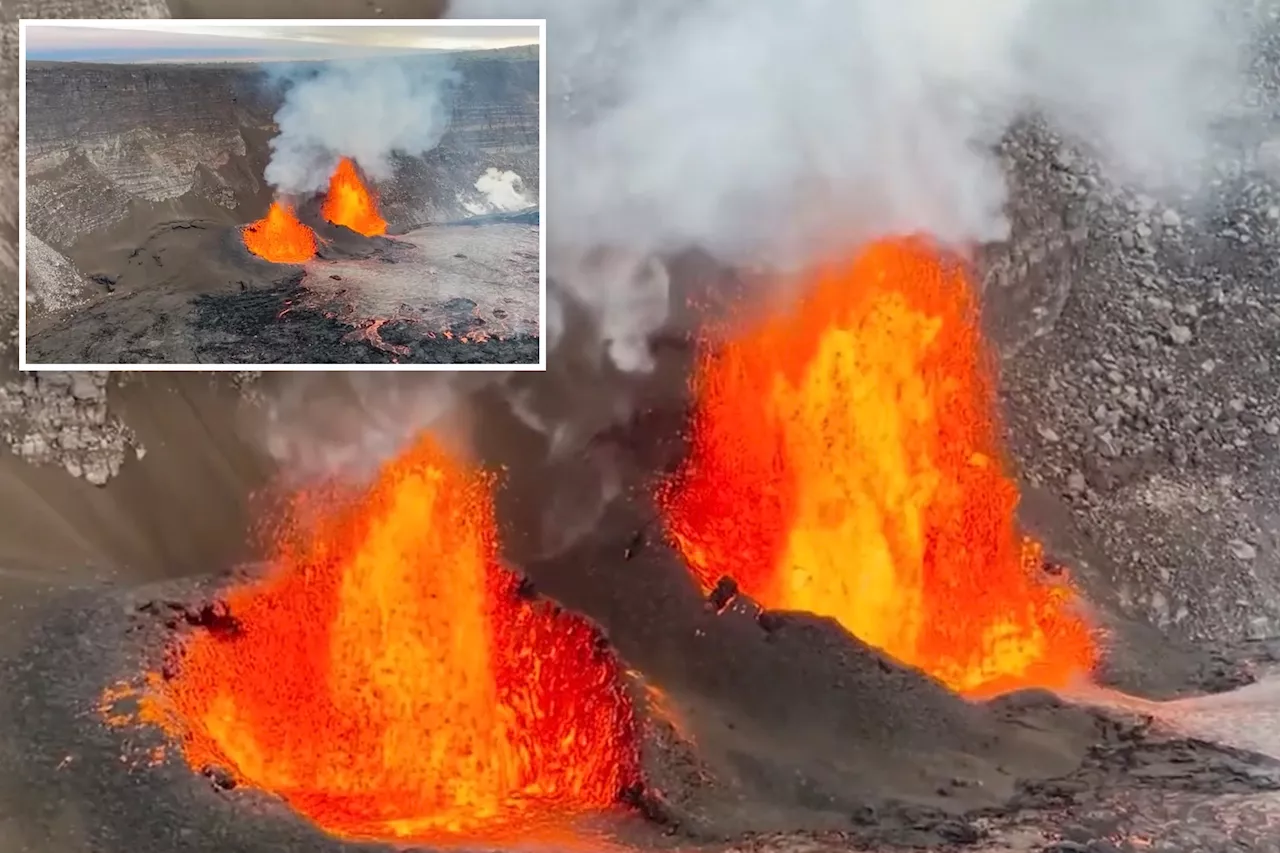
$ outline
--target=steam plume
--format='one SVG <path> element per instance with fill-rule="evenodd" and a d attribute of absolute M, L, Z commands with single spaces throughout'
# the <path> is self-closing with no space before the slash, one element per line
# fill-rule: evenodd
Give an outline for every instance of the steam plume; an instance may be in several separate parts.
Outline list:
<path fill-rule="evenodd" d="M 276 73 L 276 78 L 287 86 L 285 100 L 275 117 L 280 133 L 270 141 L 272 155 L 264 176 L 280 194 L 293 195 L 323 190 L 339 156 L 351 156 L 374 181 L 391 177 L 393 154 L 418 155 L 435 148 L 447 128 L 450 116 L 448 97 L 454 75 L 446 59 L 438 57 L 391 57 L 356 61 L 330 62 L 319 68 L 293 67 Z"/>
<path fill-rule="evenodd" d="M 992 146 L 1018 117 L 1037 111 L 1060 131 L 1093 148 L 1112 176 L 1150 190 L 1195 189 L 1208 161 L 1214 124 L 1234 110 L 1240 89 L 1245 15 L 1253 0 L 1016 0 L 883 2 L 874 0 L 659 0 L 453 0 L 449 12 L 456 17 L 547 17 L 549 50 L 549 270 L 560 286 L 592 309 L 600 326 L 632 342 L 646 340 L 662 322 L 632 305 L 665 300 L 665 280 L 636 263 L 637 276 L 601 275 L 597 265 L 581 263 L 593 249 L 609 248 L 644 257 L 699 248 L 730 264 L 797 265 L 831 249 L 885 233 L 925 231 L 944 241 L 972 244 L 1006 236 L 1004 175 Z M 648 361 L 622 346 L 627 365 L 644 368 Z"/>
<path fill-rule="evenodd" d="M 523 179 L 510 169 L 505 171 L 490 167 L 474 184 L 475 189 L 484 196 L 486 204 L 476 206 L 475 213 L 482 213 L 491 210 L 495 211 L 510 212 L 526 209 L 534 204 L 526 194 Z"/>
<path fill-rule="evenodd" d="M 671 324 L 677 276 L 668 272 L 667 256 L 697 248 L 728 265 L 787 269 L 884 233 L 925 231 L 956 244 L 997 240 L 1006 235 L 1004 171 L 993 146 L 1020 116 L 1037 112 L 1076 142 L 1092 148 L 1113 178 L 1155 192 L 1193 193 L 1210 185 L 1221 120 L 1249 118 L 1240 106 L 1255 17 L 1270 0 L 814 0 L 452 0 L 449 14 L 461 18 L 548 18 L 548 266 L 552 281 L 545 332 L 553 348 L 547 374 L 515 374 L 497 386 L 516 418 L 545 438 L 543 456 L 533 451 L 521 463 L 554 471 L 538 479 L 545 488 L 545 547 L 554 551 L 592 523 L 612 491 L 611 460 L 598 458 L 596 482 L 565 484 L 555 464 L 581 474 L 592 436 L 645 407 L 643 373 L 655 367 L 649 342 Z M 386 424 L 351 423 L 331 437 L 334 451 L 359 447 L 358 456 L 397 444 L 403 424 L 424 425 L 439 406 L 468 408 L 479 395 L 456 379 L 409 380 L 395 393 L 380 384 L 390 377 L 345 373 L 340 380 L 362 397 L 378 389 L 379 399 L 361 410 L 387 412 Z M 316 423 L 309 407 L 300 407 L 278 424 Z M 1226 124 L 1248 133 L 1246 120 Z"/>

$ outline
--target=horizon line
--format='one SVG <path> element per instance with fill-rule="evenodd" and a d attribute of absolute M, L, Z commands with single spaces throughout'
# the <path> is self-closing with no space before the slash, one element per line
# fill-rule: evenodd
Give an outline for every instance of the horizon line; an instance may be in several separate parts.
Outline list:
<path fill-rule="evenodd" d="M 538 48 L 536 42 L 525 45 L 506 45 L 490 47 L 456 48 L 437 48 L 371 49 L 362 55 L 315 56 L 295 57 L 265 56 L 236 56 L 189 58 L 162 55 L 142 58 L 118 58 L 112 54 L 139 52 L 133 48 L 102 48 L 101 53 L 74 51 L 79 55 L 72 57 L 61 56 L 59 51 L 27 52 L 25 57 L 28 62 L 43 62 L 57 64 L 199 64 L 335 62 L 359 60 L 452 55 L 472 53 L 483 53 Z"/>

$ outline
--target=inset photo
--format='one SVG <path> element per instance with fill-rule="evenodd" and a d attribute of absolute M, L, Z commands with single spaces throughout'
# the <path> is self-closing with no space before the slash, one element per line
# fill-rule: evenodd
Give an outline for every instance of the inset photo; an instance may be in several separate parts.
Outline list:
<path fill-rule="evenodd" d="M 23 81 L 20 105 L 20 368 L 55 369 L 544 369 L 545 269 L 541 223 L 544 134 L 544 22 L 536 20 L 308 21 L 24 20 L 19 27 Z"/>

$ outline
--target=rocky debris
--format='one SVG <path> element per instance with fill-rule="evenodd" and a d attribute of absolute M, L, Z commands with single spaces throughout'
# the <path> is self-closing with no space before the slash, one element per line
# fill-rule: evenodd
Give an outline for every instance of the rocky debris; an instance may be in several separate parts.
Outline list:
<path fill-rule="evenodd" d="M 89 282 L 70 260 L 28 231 L 25 238 L 27 284 L 26 297 L 29 307 L 39 311 L 59 311 L 72 309 L 84 303 L 87 298 L 86 293 L 92 289 Z M 114 289 L 113 281 L 107 289 Z"/>
<path fill-rule="evenodd" d="M 34 464 L 60 466 L 73 476 L 82 478 L 94 485 L 103 486 L 118 473 L 129 453 L 140 459 L 146 454 L 128 427 L 109 413 L 107 402 L 108 373 L 40 372 L 0 384 L 0 436 L 16 455 Z"/>
<path fill-rule="evenodd" d="M 231 374 L 231 382 L 238 388 L 242 390 L 252 388 L 263 375 L 263 371 L 236 371 Z"/>
<path fill-rule="evenodd" d="M 154 599 L 147 600 L 136 608 L 137 612 L 160 620 L 167 629 L 175 631 L 196 628 L 233 637 L 241 631 L 241 626 L 232 613 L 225 601 L 214 598 L 194 602 Z"/>
<path fill-rule="evenodd" d="M 208 779 L 216 791 L 229 791 L 234 789 L 237 785 L 237 781 L 230 771 L 222 767 L 214 765 L 206 765 L 200 773 Z"/>
<path fill-rule="evenodd" d="M 1002 387 L 1012 448 L 1028 484 L 1057 494 L 1110 564 L 1075 571 L 1092 602 L 1191 641 L 1235 640 L 1280 634 L 1280 483 L 1272 474 L 1280 460 L 1280 362 L 1280 291 L 1274 287 L 1274 258 L 1280 247 L 1280 181 L 1256 168 L 1257 151 L 1246 146 L 1221 152 L 1212 194 L 1156 198 L 1111 183 L 1087 153 L 1031 121 L 1008 136 L 1004 149 L 1013 183 L 1011 243 L 991 248 L 986 259 L 988 321 L 1004 356 Z"/>
<path fill-rule="evenodd" d="M 106 411 L 105 374 L 42 374 L 10 379 L 0 385 L 0 436 L 15 454 L 35 464 L 59 465 L 69 472 L 98 485 L 104 485 L 119 469 L 129 449 L 140 457 L 144 449 L 133 443 L 131 431 Z M 18 342 L 17 231 L 17 145 L 0 145 L 0 281 L 0 330 L 0 358 L 12 359 Z M 18 19 L 34 17 L 83 17 L 83 4 L 69 0 L 36 3 L 20 0 L 0 8 L 0 38 L 4 59 L 0 64 L 0 127 L 6 140 L 17 139 L 17 65 Z M 51 249 L 45 254 L 39 241 L 27 245 L 37 287 L 44 282 L 44 295 L 57 301 L 74 298 L 74 284 L 69 288 L 62 257 Z M 165 4 L 156 0 L 122 0 L 114 12 L 123 17 L 165 17 Z"/>

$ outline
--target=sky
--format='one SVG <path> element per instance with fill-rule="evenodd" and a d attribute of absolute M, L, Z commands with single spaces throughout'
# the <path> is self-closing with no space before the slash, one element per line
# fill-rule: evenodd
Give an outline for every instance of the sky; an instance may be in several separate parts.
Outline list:
<path fill-rule="evenodd" d="M 88 21 L 66 26 L 32 21 L 26 25 L 26 58 L 32 60 L 153 63 L 158 62 L 257 62 L 360 58 L 421 50 L 472 50 L 538 44 L 537 25 L 449 26 L 437 23 L 408 26 L 371 26 L 261 25 L 247 20 L 244 25 L 207 24 L 185 21 L 154 21 L 143 25 L 135 20 Z"/>

